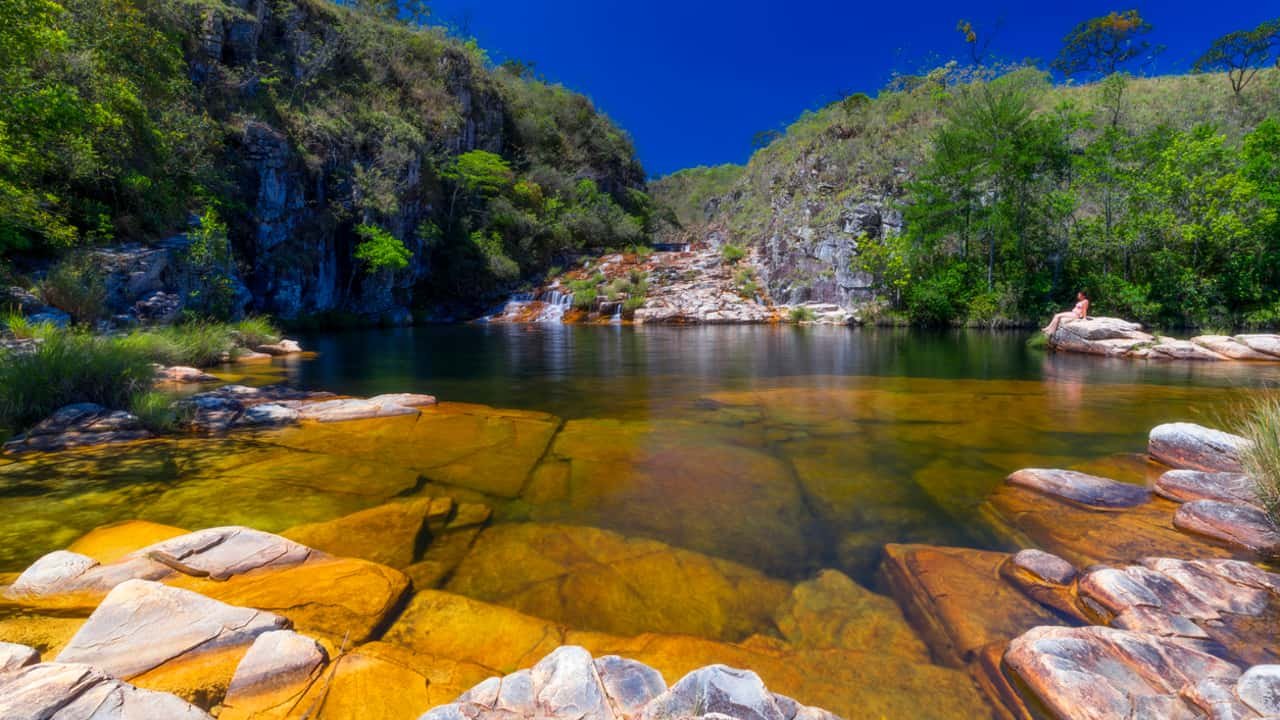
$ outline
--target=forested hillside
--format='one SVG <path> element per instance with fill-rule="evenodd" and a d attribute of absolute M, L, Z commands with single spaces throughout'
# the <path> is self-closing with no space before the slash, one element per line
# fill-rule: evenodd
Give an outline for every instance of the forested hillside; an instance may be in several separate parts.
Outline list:
<path fill-rule="evenodd" d="M 495 66 L 481 49 L 435 28 L 413 26 L 321 0 L 5 0 L 0 3 L 0 263 L 9 275 L 56 258 L 61 274 L 92 286 L 93 264 L 77 259 L 83 248 L 129 241 L 152 242 L 196 227 L 192 258 L 209 282 L 191 308 L 214 316 L 232 311 L 234 276 L 244 277 L 256 309 L 287 318 L 341 311 L 373 316 L 439 300 L 482 298 L 571 248 L 625 245 L 644 240 L 650 216 L 643 175 L 629 138 L 580 94 L 536 80 L 519 62 Z"/>
<path fill-rule="evenodd" d="M 700 227 L 716 241 L 757 246 L 762 251 L 764 280 L 777 302 L 838 302 L 926 324 L 961 322 L 996 325 L 1038 319 L 1084 290 L 1095 299 L 1095 309 L 1161 325 L 1259 326 L 1280 323 L 1280 71 L 1255 67 L 1241 87 L 1239 73 L 1211 72 L 1145 79 L 1117 72 L 1089 82 L 1051 82 L 1049 74 L 1036 68 L 949 64 L 923 76 L 899 77 L 875 99 L 859 93 L 800 117 L 780 138 L 756 152 L 738 178 L 726 168 L 688 170 L 651 184 L 656 199 L 686 209 L 679 214 L 682 231 Z M 1260 65 L 1272 63 L 1265 41 Z"/>

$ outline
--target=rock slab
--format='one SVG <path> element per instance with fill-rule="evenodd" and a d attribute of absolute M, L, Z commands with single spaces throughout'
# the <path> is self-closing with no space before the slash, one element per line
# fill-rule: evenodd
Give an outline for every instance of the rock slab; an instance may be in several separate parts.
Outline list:
<path fill-rule="evenodd" d="M 1241 437 L 1191 423 L 1171 423 L 1158 426 L 1150 431 L 1148 452 L 1156 460 L 1177 469 L 1186 469 L 1210 472 L 1242 473 L 1241 454 L 1248 446 L 1248 441 Z"/>

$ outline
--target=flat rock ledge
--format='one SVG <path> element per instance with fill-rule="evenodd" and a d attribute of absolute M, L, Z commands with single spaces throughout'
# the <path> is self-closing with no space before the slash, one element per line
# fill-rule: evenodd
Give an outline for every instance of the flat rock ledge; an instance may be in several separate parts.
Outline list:
<path fill-rule="evenodd" d="M 1149 502 L 1151 494 L 1147 488 L 1074 471 L 1057 469 L 1023 469 L 1012 474 L 1006 479 L 1009 484 L 1022 487 L 1092 509 L 1109 510 L 1120 510 L 1137 506 Z"/>
<path fill-rule="evenodd" d="M 140 419 L 128 412 L 109 409 L 93 403 L 79 403 L 63 407 L 28 431 L 4 443 L 3 450 L 5 454 L 17 454 L 29 452 L 53 452 L 82 447 L 130 442 L 151 438 L 153 434 L 144 427 Z"/>
<path fill-rule="evenodd" d="M 460 696 L 456 702 L 436 708 L 421 716 L 420 720 L 598 720 L 673 720 L 677 718 L 735 718 L 739 720 L 835 720 L 836 716 L 824 710 L 800 705 L 789 698 L 771 693 L 756 673 L 715 664 L 692 671 L 669 689 L 658 671 L 636 661 L 610 655 L 596 659 L 583 647 L 561 646 L 531 668 L 486 680 Z"/>
<path fill-rule="evenodd" d="M 368 398 L 340 398 L 331 393 L 301 391 L 282 386 L 256 388 L 239 385 L 228 385 L 209 392 L 193 395 L 183 403 L 187 429 L 196 433 L 214 434 L 245 428 L 279 427 L 303 421 L 336 422 L 420 414 L 420 408 L 437 404 L 436 398 L 429 395 L 406 393 L 386 394 Z"/>
<path fill-rule="evenodd" d="M 1153 428 L 1149 433 L 1148 453 L 1154 459 L 1173 468 L 1211 472 L 1242 473 L 1241 455 L 1249 446 L 1249 441 L 1242 437 L 1192 423 L 1167 423 Z"/>
<path fill-rule="evenodd" d="M 1204 361 L 1212 362 L 1231 361 L 1261 361 L 1280 362 L 1280 335 L 1197 336 L 1187 340 L 1156 336 L 1145 331 L 1140 324 L 1110 317 L 1092 317 L 1085 320 L 1070 320 L 1062 323 L 1059 328 L 1048 340 L 1049 346 L 1055 351 L 1134 359 Z"/>
<path fill-rule="evenodd" d="M 9 720 L 137 720 L 141 719 L 188 720 L 211 720 L 211 715 L 171 694 L 141 689 L 120 680 L 95 667 L 77 663 L 49 662 L 29 664 L 19 668 L 9 669 L 0 668 L 0 716 Z"/>

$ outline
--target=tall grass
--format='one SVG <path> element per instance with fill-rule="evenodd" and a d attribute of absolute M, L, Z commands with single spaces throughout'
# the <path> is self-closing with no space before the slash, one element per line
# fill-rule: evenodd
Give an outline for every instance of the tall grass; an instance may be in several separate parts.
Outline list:
<path fill-rule="evenodd" d="M 90 402 L 113 408 L 129 408 L 134 396 L 151 388 L 155 374 L 148 358 L 139 351 L 124 346 L 120 341 L 79 332 L 52 333 L 32 352 L 17 352 L 0 355 L 0 424 L 13 429 L 25 429 L 68 404 Z"/>
<path fill-rule="evenodd" d="M 59 332 L 59 328 L 52 323 L 44 322 L 32 322 L 19 311 L 11 311 L 0 316 L 0 323 L 16 338 L 21 340 L 36 339 L 42 339 L 54 333 Z"/>
<path fill-rule="evenodd" d="M 260 316 L 251 316 L 232 324 L 231 331 L 242 347 L 253 348 L 260 345 L 278 342 L 281 338 L 282 334 L 278 327 L 268 318 Z"/>
<path fill-rule="evenodd" d="M 1280 529 L 1280 394 L 1269 393 L 1251 401 L 1244 419 L 1240 422 L 1237 431 L 1251 443 L 1241 457 L 1245 472 L 1256 482 L 1256 490 L 1259 501 L 1274 525 Z"/>
<path fill-rule="evenodd" d="M 153 362 L 165 365 L 180 365 L 204 367 L 219 363 L 225 355 L 234 351 L 236 347 L 236 332 L 226 324 L 198 322 L 179 325 L 150 328 L 136 331 L 119 339 L 118 343 L 125 350 L 138 353 Z"/>

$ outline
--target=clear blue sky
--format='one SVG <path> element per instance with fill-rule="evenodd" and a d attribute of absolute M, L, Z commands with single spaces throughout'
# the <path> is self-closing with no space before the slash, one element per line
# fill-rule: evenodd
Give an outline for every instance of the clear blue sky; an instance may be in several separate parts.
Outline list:
<path fill-rule="evenodd" d="M 1001 23 L 991 51 L 1003 58 L 1054 58 L 1066 33 L 1081 19 L 1135 7 L 1156 27 L 1150 41 L 1168 46 L 1149 72 L 1183 72 L 1214 38 L 1232 30 L 1249 28 L 1280 14 L 1280 0 L 1248 0 L 1232 3 L 1184 0 L 1132 3 L 1051 0 L 957 3 L 938 0 L 855 2 L 832 0 L 657 0 L 622 2 L 594 0 L 434 0 L 434 21 L 457 25 L 474 37 L 498 60 L 514 58 L 536 62 L 538 72 L 588 96 L 632 135 L 647 171 L 654 178 L 685 167 L 744 161 L 750 156 L 752 136 L 763 129 L 782 128 L 806 109 L 823 105 L 842 91 L 877 92 L 895 70 L 910 72 L 966 52 L 955 24 L 964 16 L 981 29 Z"/>

